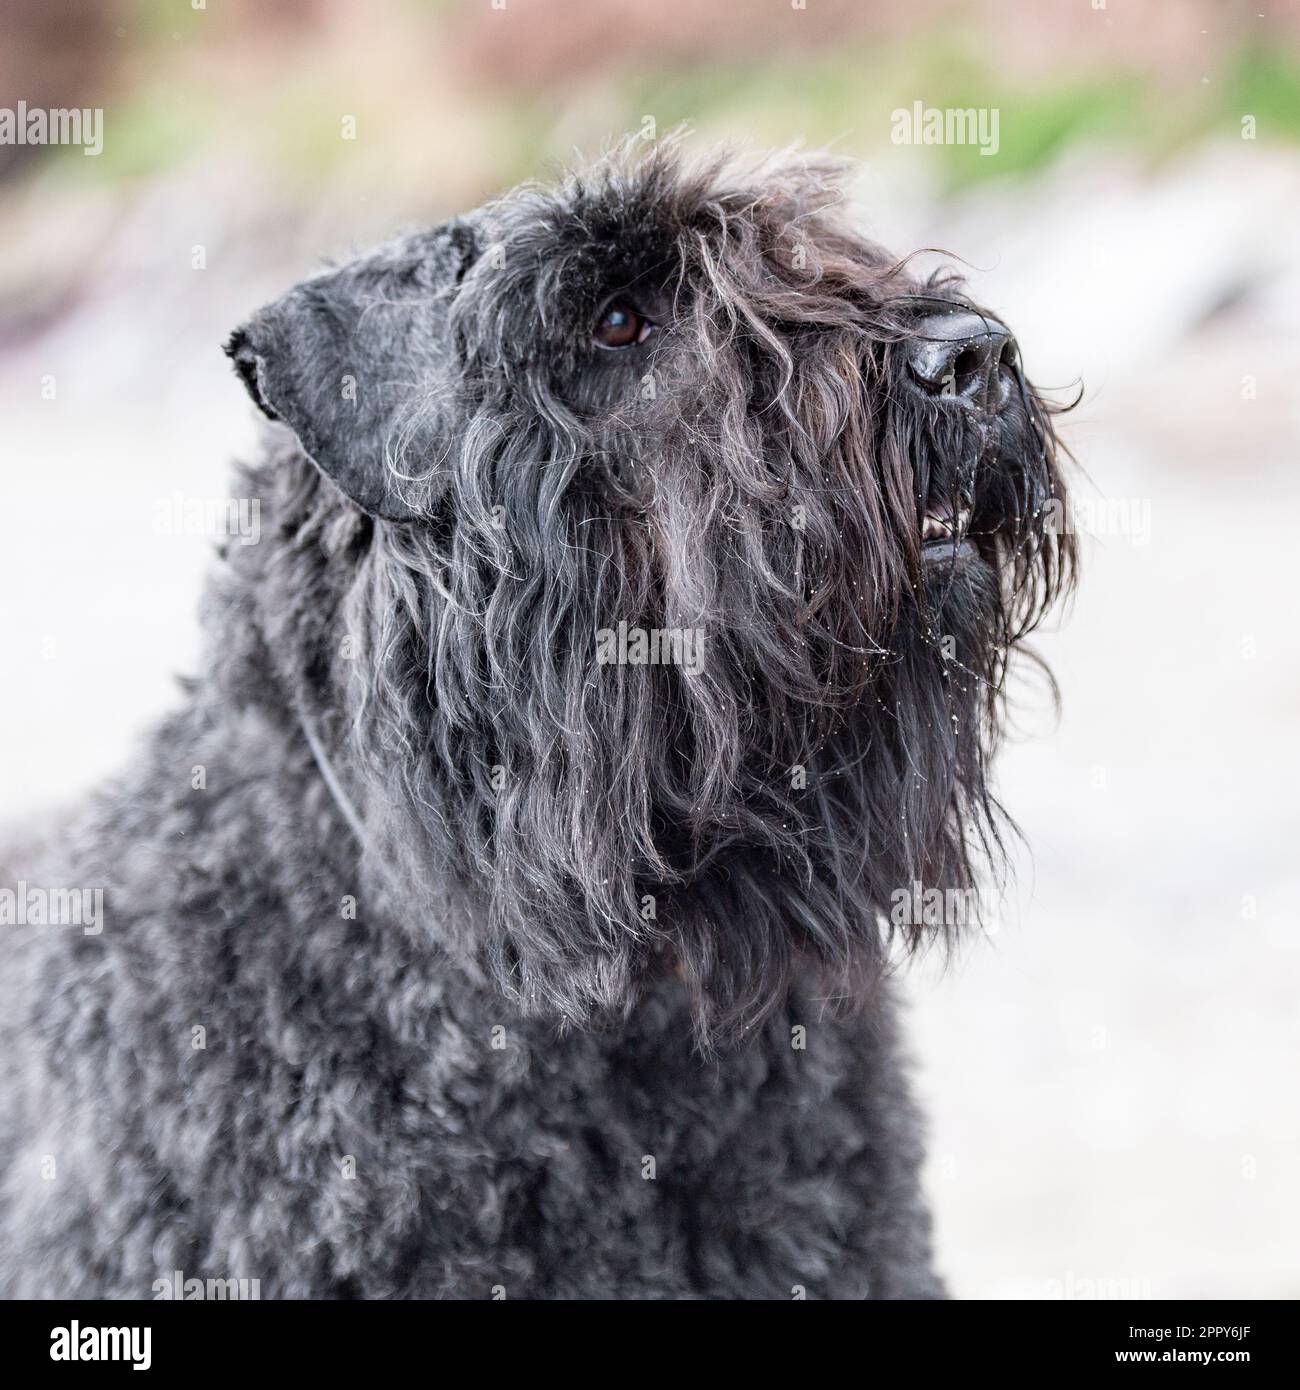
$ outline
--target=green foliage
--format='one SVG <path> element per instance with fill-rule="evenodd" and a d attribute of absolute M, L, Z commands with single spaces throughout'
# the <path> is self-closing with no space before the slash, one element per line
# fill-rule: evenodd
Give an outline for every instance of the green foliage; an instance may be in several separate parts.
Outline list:
<path fill-rule="evenodd" d="M 949 20 L 883 43 L 859 40 L 816 52 L 781 52 L 759 60 L 607 70 L 535 92 L 467 87 L 457 116 L 485 134 L 496 168 L 481 170 L 487 188 L 535 173 L 579 144 L 589 153 L 618 131 L 636 131 L 649 113 L 661 132 L 684 123 L 704 133 L 766 147 L 800 140 L 865 157 L 889 153 L 893 111 L 920 101 L 927 107 L 997 109 L 999 149 L 987 158 L 973 145 L 918 146 L 908 153 L 944 188 L 959 188 L 990 178 L 1033 175 L 1074 145 L 1110 146 L 1160 158 L 1204 137 L 1239 138 L 1243 115 L 1256 118 L 1259 141 L 1300 141 L 1300 56 L 1279 46 L 1244 44 L 1205 76 L 1164 81 L 1139 70 L 1072 71 L 1067 57 L 1050 72 L 1010 71 L 983 36 Z M 120 36 L 120 71 L 131 74 L 106 101 L 106 144 L 99 160 L 82 160 L 80 150 L 51 150 L 43 157 L 55 173 L 72 158 L 106 178 L 137 176 L 233 145 L 256 150 L 275 176 L 306 187 L 342 160 L 371 155 L 389 132 L 370 123 L 358 145 L 340 139 L 339 56 L 305 42 L 288 57 L 275 84 L 252 81 L 232 95 L 230 76 L 237 62 L 194 63 L 195 48 L 230 32 L 211 9 L 201 14 L 157 0 L 140 0 Z M 403 10 L 433 53 L 447 24 L 448 0 L 407 0 Z M 369 76 L 346 94 L 350 103 L 362 103 L 377 86 L 387 101 L 402 99 Z M 357 54 L 356 72 L 366 74 L 366 55 Z"/>

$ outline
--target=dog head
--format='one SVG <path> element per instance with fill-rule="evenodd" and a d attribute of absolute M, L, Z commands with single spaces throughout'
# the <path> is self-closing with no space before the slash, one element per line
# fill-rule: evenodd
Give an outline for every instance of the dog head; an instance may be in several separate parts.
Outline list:
<path fill-rule="evenodd" d="M 473 906 L 434 927 L 525 1006 L 583 1025 L 630 1008 L 643 981 L 671 970 L 686 980 L 703 1034 L 752 1027 L 804 968 L 821 973 L 829 995 L 852 998 L 884 963 L 900 888 L 970 889 L 981 861 L 998 854 L 998 813 L 986 783 L 1008 656 L 1071 579 L 1073 559 L 1049 408 L 1028 384 L 1010 331 L 944 275 L 922 280 L 844 221 L 836 165 L 808 158 L 734 172 L 722 161 L 693 168 L 669 146 L 636 160 L 617 156 L 551 190 L 527 186 L 471 215 L 299 286 L 237 333 L 228 349 L 259 405 L 288 426 L 333 488 L 328 505 L 370 520 L 349 556 L 337 617 L 364 651 L 323 678 L 376 856 L 421 921 L 456 883 Z M 899 928 L 910 946 L 933 933 L 912 915 Z"/>

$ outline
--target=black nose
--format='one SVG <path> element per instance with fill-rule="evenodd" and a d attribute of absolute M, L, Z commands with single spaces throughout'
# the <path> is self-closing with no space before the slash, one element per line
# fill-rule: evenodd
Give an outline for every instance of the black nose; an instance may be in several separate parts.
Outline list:
<path fill-rule="evenodd" d="M 958 308 L 950 313 L 930 314 L 918 321 L 906 349 L 909 371 L 922 390 L 932 396 L 955 399 L 983 412 L 999 410 L 1009 398 L 1015 378 L 1017 347 L 1006 326 L 989 316 Z"/>

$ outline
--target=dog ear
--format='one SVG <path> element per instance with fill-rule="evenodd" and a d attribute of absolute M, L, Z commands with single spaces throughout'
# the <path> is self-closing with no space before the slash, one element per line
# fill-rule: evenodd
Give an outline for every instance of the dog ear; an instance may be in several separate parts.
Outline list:
<path fill-rule="evenodd" d="M 258 408 L 291 428 L 309 457 L 335 484 L 370 515 L 407 521 L 424 513 L 407 499 L 420 495 L 420 480 L 429 477 L 440 447 L 431 406 L 438 374 L 450 351 L 446 328 L 450 298 L 476 253 L 472 228 L 462 220 L 434 230 L 400 239 L 360 259 L 302 283 L 262 310 L 233 334 L 225 348 Z"/>

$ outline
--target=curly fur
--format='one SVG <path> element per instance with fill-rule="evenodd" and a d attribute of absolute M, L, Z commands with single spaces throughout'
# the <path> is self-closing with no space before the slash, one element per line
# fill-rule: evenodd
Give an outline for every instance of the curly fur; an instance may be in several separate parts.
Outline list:
<path fill-rule="evenodd" d="M 264 1296 L 756 1296 L 896 1297 L 937 1295 L 917 1174 L 921 1145 L 898 1059 L 887 983 L 889 897 L 902 884 L 965 888 L 999 855 L 1000 814 L 986 784 L 1008 656 L 1071 579 L 1073 552 L 1044 518 L 1064 497 L 1048 409 L 1018 372 L 1006 408 L 987 419 L 916 390 L 906 360 L 926 313 L 967 303 L 955 279 L 920 280 L 842 220 L 834 166 L 821 159 L 692 167 L 672 145 L 636 161 L 617 156 L 549 191 L 534 187 L 300 287 L 237 334 L 231 355 L 260 405 L 285 423 L 244 485 L 269 519 L 262 545 L 228 548 L 205 605 L 209 655 L 180 712 L 153 734 L 138 765 L 95 799 L 44 860 L 14 863 L 30 882 L 109 885 L 103 936 L 35 931 L 7 976 L 0 1279 L 7 1293 L 146 1296 L 160 1274 L 259 1278 Z M 619 625 L 704 632 L 703 666 L 597 665 L 594 634 Z M 630 354 L 593 351 L 590 327 L 614 291 L 662 305 L 663 332 Z M 978 561 L 935 564 L 922 554 L 919 514 L 940 497 L 968 504 Z M 353 375 L 360 398 L 340 406 L 338 380 Z"/>

